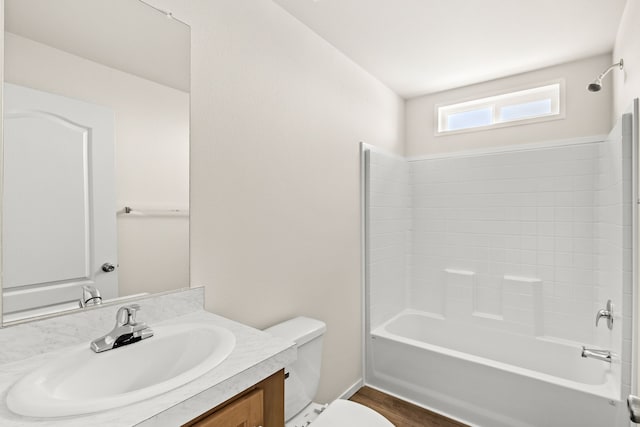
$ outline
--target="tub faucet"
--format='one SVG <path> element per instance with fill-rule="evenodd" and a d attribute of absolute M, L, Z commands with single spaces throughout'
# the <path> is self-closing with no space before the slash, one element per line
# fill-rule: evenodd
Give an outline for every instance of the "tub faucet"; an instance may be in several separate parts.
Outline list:
<path fill-rule="evenodd" d="M 107 334 L 91 342 L 90 347 L 93 351 L 97 353 L 117 348 L 123 346 L 128 345 L 153 336 L 153 330 L 147 326 L 145 322 L 136 322 L 136 314 L 140 307 L 137 303 L 120 307 L 116 315 L 116 324 L 113 330 Z"/>
<path fill-rule="evenodd" d="M 611 352 L 607 350 L 588 349 L 582 346 L 582 351 L 581 356 L 584 358 L 591 358 L 607 362 L 607 363 L 611 363 Z"/>
<path fill-rule="evenodd" d="M 608 300 L 606 304 L 606 309 L 602 309 L 597 312 L 596 317 L 596 328 L 598 325 L 598 323 L 601 317 L 602 319 L 603 317 L 607 319 L 607 327 L 611 330 L 613 327 L 613 305 L 611 301 L 612 300 Z"/>

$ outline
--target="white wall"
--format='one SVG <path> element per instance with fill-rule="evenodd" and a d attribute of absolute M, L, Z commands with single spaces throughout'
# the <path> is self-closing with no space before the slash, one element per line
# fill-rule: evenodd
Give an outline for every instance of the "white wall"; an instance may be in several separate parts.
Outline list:
<path fill-rule="evenodd" d="M 586 85 L 591 81 L 605 68 L 610 65 L 611 55 L 598 56 L 488 82 L 410 99 L 406 103 L 406 144 L 405 153 L 408 157 L 509 145 L 596 135 L 605 135 L 611 130 L 611 91 L 604 90 L 598 93 L 591 93 L 586 90 Z M 548 82 L 564 77 L 566 84 L 566 115 L 564 119 L 524 125 L 450 135 L 434 136 L 434 109 L 437 104 L 451 103 L 493 95 Z"/>
<path fill-rule="evenodd" d="M 113 206 L 114 212 L 126 204 L 135 208 L 154 207 L 186 208 L 188 204 L 189 148 L 189 94 L 87 60 L 10 33 L 5 33 L 5 74 L 5 81 L 109 107 L 113 110 L 115 115 L 116 187 L 117 206 Z M 150 219 L 118 216 L 119 284 L 121 295 L 143 292 L 156 292 L 188 286 L 189 277 L 188 230 L 188 218 Z"/>
<path fill-rule="evenodd" d="M 621 21 L 618 32 L 613 53 L 613 61 L 617 63 L 620 58 L 624 58 L 624 69 L 621 73 L 619 70 L 612 70 L 614 87 L 613 94 L 614 101 L 613 108 L 613 116 L 617 117 L 621 114 L 629 109 L 634 98 L 640 97 L 640 27 L 637 22 L 640 22 L 640 2 L 628 0 Z"/>
<path fill-rule="evenodd" d="M 296 315 L 314 316 L 328 323 L 318 401 L 332 400 L 361 378 L 361 302 L 359 176 L 359 141 L 363 141 L 402 153 L 403 102 L 396 95 L 271 1 L 226 0 L 208 1 L 153 0 L 153 4 L 169 10 L 192 27 L 191 240 L 191 283 L 206 286 L 206 309 L 261 329 Z"/>

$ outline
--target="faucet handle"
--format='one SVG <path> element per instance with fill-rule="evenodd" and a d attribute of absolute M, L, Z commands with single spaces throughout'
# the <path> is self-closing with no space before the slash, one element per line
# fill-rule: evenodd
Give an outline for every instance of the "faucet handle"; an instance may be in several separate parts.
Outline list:
<path fill-rule="evenodd" d="M 128 315 L 128 323 L 132 325 L 136 323 L 136 316 L 137 312 L 141 309 L 140 305 L 136 304 L 132 304 L 127 307 L 129 308 Z"/>
<path fill-rule="evenodd" d="M 611 300 L 608 300 L 606 304 L 606 309 L 602 309 L 597 312 L 596 317 L 596 327 L 598 326 L 599 320 L 603 317 L 607 319 L 607 327 L 612 330 L 614 318 L 613 313 L 613 305 Z"/>
<path fill-rule="evenodd" d="M 604 317 L 608 319 L 610 315 L 608 311 L 604 309 L 602 309 L 597 312 L 596 317 L 595 325 L 598 326 L 600 318 Z"/>
<path fill-rule="evenodd" d="M 120 326 L 129 325 L 136 325 L 136 315 L 137 311 L 141 309 L 140 305 L 136 304 L 129 304 L 131 305 L 126 305 L 119 308 L 116 315 L 116 327 Z"/>

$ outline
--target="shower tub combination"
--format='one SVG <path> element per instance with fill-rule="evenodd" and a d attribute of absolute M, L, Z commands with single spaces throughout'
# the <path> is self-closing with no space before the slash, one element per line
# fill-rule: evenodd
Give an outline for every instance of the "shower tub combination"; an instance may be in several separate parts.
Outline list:
<path fill-rule="evenodd" d="M 625 400 L 631 389 L 631 303 L 633 299 L 630 270 L 631 246 L 618 233 L 631 233 L 631 188 L 631 115 L 626 115 L 608 138 L 545 144 L 497 152 L 407 161 L 363 145 L 363 175 L 365 256 L 365 384 L 473 426 L 488 427 L 629 427 Z M 614 327 L 594 326 L 595 314 L 611 298 L 616 309 Z M 581 357 L 582 345 L 611 351 L 612 362 Z"/>
<path fill-rule="evenodd" d="M 411 310 L 406 310 L 371 332 L 369 339 L 369 357 L 367 382 L 371 385 L 438 412 L 470 424 L 487 427 L 547 427 L 624 426 L 627 419 L 626 408 L 620 402 L 620 384 L 615 371 L 619 366 L 596 360 L 580 358 L 580 347 L 544 339 L 528 339 L 506 333 L 502 334 L 460 325 Z"/>

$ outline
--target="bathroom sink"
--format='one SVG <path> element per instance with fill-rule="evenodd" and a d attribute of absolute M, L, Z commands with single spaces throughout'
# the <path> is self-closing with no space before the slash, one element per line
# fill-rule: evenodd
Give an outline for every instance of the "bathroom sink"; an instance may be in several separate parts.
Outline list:
<path fill-rule="evenodd" d="M 231 352 L 235 346 L 235 335 L 226 329 L 204 323 L 184 323 L 154 327 L 154 337 L 102 353 L 94 353 L 87 343 L 62 353 L 58 357 L 20 379 L 9 391 L 6 400 L 8 408 L 19 415 L 38 417 L 56 417 L 85 414 L 119 407 L 153 397 L 185 384 L 199 377 L 221 363 Z"/>

